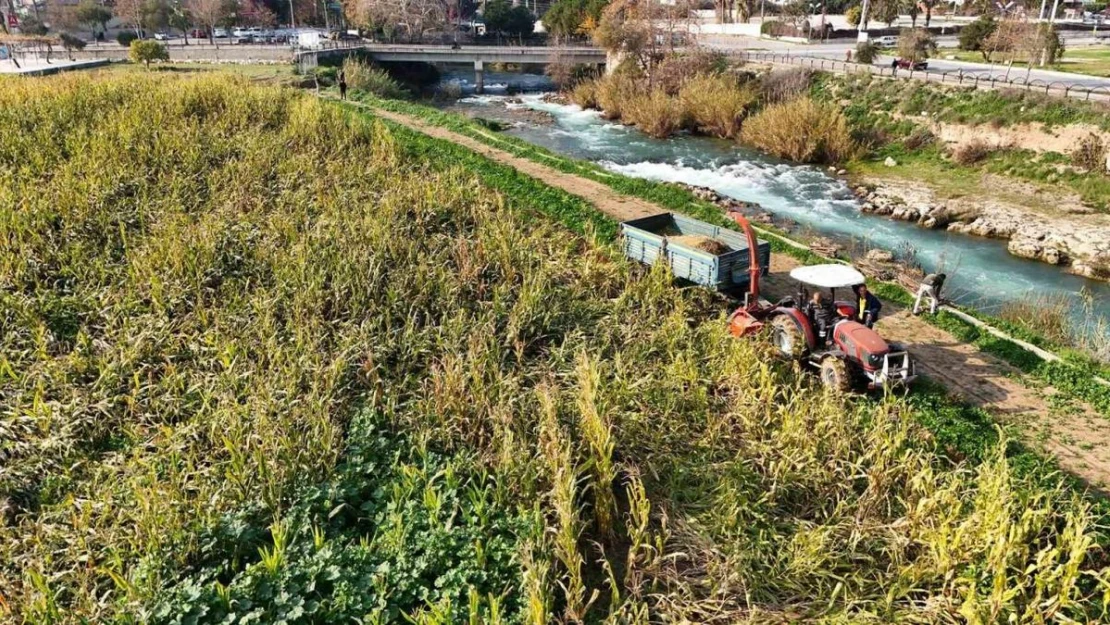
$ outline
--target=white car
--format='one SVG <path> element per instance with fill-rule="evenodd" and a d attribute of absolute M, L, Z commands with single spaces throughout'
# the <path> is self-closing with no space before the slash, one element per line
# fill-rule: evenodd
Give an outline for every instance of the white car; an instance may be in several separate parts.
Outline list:
<path fill-rule="evenodd" d="M 875 45 L 882 47 L 893 47 L 897 45 L 898 39 L 896 36 L 891 36 L 889 35 L 880 37 L 874 40 Z"/>
<path fill-rule="evenodd" d="M 228 38 L 228 32 L 226 28 L 215 28 L 213 32 L 213 38 Z"/>
<path fill-rule="evenodd" d="M 153 36 L 155 40 L 160 41 L 167 41 L 170 39 L 170 35 L 165 32 L 156 32 Z"/>

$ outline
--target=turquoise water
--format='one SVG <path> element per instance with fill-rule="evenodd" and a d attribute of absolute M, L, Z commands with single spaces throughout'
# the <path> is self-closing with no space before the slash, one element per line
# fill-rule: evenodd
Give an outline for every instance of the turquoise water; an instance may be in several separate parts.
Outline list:
<path fill-rule="evenodd" d="M 1003 241 L 947 233 L 860 212 L 856 199 L 843 181 L 817 167 L 801 166 L 773 159 L 730 142 L 692 136 L 677 136 L 665 139 L 653 139 L 635 129 L 603 120 L 596 112 L 543 101 L 540 94 L 522 96 L 520 103 L 506 104 L 548 112 L 555 118 L 554 126 L 517 125 L 508 133 L 567 156 L 596 162 L 610 170 L 634 177 L 708 187 L 731 198 L 758 203 L 770 213 L 793 220 L 816 232 L 902 253 L 912 250 L 919 263 L 928 271 L 942 270 L 950 274 L 948 296 L 956 302 L 993 314 L 1004 302 L 1058 293 L 1072 300 L 1076 317 L 1083 317 L 1086 310 L 1110 318 L 1110 285 L 1070 275 L 1055 267 L 1009 255 Z M 506 106 L 503 96 L 470 97 L 463 101 L 472 105 Z"/>

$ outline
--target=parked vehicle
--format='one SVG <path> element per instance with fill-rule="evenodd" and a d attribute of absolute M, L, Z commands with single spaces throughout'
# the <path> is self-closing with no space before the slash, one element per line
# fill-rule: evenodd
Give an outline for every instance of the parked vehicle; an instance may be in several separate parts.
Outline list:
<path fill-rule="evenodd" d="M 922 71 L 927 70 L 928 66 L 927 61 L 914 61 L 907 59 L 898 58 L 896 61 L 898 69 L 905 69 L 917 71 Z"/>
<path fill-rule="evenodd" d="M 189 36 L 198 39 L 204 39 L 208 38 L 208 34 L 207 29 L 195 28 L 189 31 Z"/>
<path fill-rule="evenodd" d="M 162 31 L 154 33 L 153 38 L 158 41 L 167 41 L 171 38 L 169 33 Z"/>
<path fill-rule="evenodd" d="M 215 28 L 213 32 L 213 38 L 228 38 L 229 34 L 227 28 Z"/>
<path fill-rule="evenodd" d="M 874 40 L 875 45 L 881 47 L 893 47 L 897 45 L 898 39 L 896 36 L 887 35 L 889 36 L 882 36 Z"/>

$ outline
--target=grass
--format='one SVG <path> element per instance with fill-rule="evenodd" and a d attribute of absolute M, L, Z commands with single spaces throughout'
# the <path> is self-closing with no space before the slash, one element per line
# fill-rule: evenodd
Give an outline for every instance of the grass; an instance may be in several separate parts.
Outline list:
<path fill-rule="evenodd" d="M 870 76 L 840 76 L 818 73 L 810 92 L 826 100 L 849 101 L 844 113 L 854 121 L 862 119 L 865 114 L 883 112 L 888 118 L 892 114 L 916 116 L 926 113 L 934 120 L 959 123 L 1007 125 L 1036 122 L 1051 126 L 1079 123 L 1088 123 L 1110 131 L 1110 121 L 1105 104 L 1052 97 L 1016 90 L 976 90 L 970 87 L 926 85 L 912 81 L 906 82 L 877 79 Z"/>
<path fill-rule="evenodd" d="M 1044 68 L 1057 71 L 1104 77 L 1110 76 L 1110 48 L 1102 46 L 1090 46 L 1092 47 L 1067 48 L 1061 60 Z M 979 63 L 986 63 L 979 52 L 943 49 L 938 52 L 938 56 L 944 57 L 953 56 L 957 60 Z M 1023 76 L 1028 62 L 1023 58 L 1013 62 L 1015 76 Z M 995 60 L 994 66 L 1004 67 L 1006 63 Z"/>
<path fill-rule="evenodd" d="M 772 360 L 768 343 L 729 338 L 716 300 L 700 289 L 676 289 L 665 270 L 644 272 L 621 257 L 603 218 L 581 201 L 457 147 L 302 94 L 221 77 L 132 79 L 67 76 L 19 83 L 0 94 L 2 240 L 15 252 L 1 256 L 5 459 L 0 488 L 15 508 L 0 524 L 0 609 L 19 622 L 244 620 L 302 622 L 395 622 L 708 621 L 1095 620 L 1103 618 L 1099 512 L 1047 469 L 979 426 L 959 431 L 959 405 L 856 400 L 821 391 L 810 376 Z M 948 423 L 931 435 L 916 423 L 929 411 Z"/>

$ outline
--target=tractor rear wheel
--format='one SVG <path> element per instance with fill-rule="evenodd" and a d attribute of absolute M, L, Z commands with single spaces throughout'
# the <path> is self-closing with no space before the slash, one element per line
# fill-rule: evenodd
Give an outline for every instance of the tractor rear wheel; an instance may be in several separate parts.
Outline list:
<path fill-rule="evenodd" d="M 823 384 L 827 387 L 840 392 L 850 392 L 852 385 L 852 380 L 845 362 L 839 358 L 830 356 L 823 359 L 820 364 L 820 377 Z"/>
<path fill-rule="evenodd" d="M 806 343 L 801 330 L 793 319 L 786 315 L 778 315 L 771 320 L 773 341 L 780 354 L 788 359 L 797 360 L 801 359 L 805 352 Z"/>

